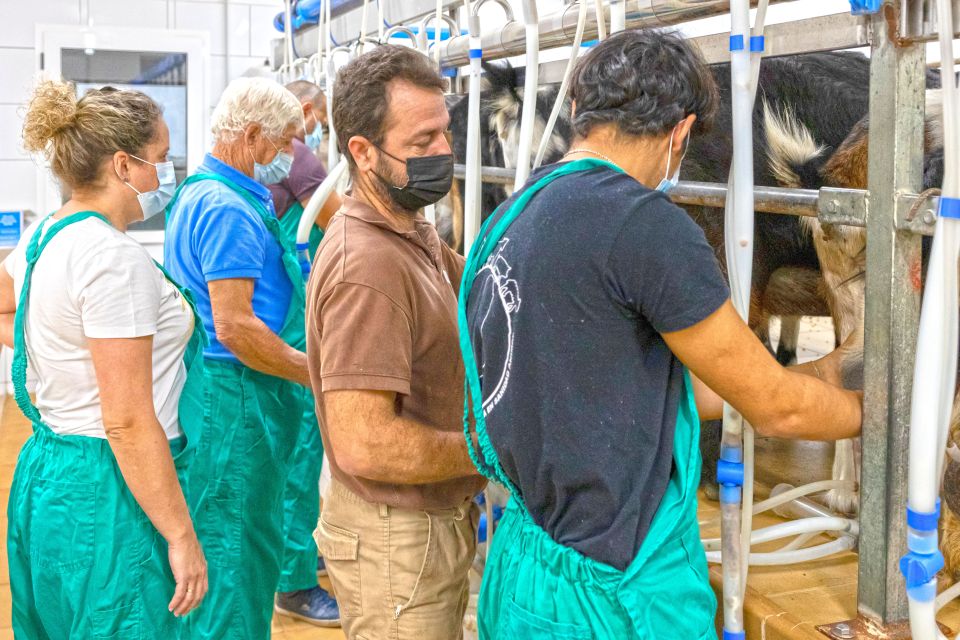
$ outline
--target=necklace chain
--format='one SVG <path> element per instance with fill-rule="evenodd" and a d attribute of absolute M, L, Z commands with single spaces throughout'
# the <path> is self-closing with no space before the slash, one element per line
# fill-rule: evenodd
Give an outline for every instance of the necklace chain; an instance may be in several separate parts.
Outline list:
<path fill-rule="evenodd" d="M 566 155 L 569 155 L 575 153 L 587 153 L 593 155 L 610 163 L 616 165 L 617 163 L 610 158 L 593 150 L 586 148 L 575 148 L 568 151 Z"/>

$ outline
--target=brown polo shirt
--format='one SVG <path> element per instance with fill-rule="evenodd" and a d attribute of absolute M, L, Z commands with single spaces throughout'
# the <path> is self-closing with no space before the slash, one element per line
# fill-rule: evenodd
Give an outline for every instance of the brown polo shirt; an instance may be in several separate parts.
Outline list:
<path fill-rule="evenodd" d="M 393 485 L 347 475 L 339 467 L 326 430 L 322 392 L 337 390 L 376 390 L 396 392 L 398 414 L 440 431 L 462 431 L 464 370 L 458 342 L 457 297 L 465 260 L 440 241 L 434 226 L 419 217 L 412 232 L 399 229 L 370 206 L 349 196 L 329 225 L 312 270 L 307 293 L 307 347 L 310 375 L 317 400 L 316 409 L 333 477 L 368 501 L 406 508 L 450 508 L 481 491 L 486 481 L 478 475 L 424 485 Z M 393 455 L 392 451 L 382 451 L 384 457 Z"/>

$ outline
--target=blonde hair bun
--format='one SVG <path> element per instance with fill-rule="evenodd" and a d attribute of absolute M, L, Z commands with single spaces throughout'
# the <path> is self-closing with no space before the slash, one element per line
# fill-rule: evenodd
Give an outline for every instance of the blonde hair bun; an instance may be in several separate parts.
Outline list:
<path fill-rule="evenodd" d="M 26 151 L 31 152 L 46 151 L 50 142 L 61 132 L 75 123 L 78 112 L 78 104 L 75 86 L 71 83 L 47 80 L 40 83 L 35 89 L 26 111 L 23 129 L 23 144 Z"/>

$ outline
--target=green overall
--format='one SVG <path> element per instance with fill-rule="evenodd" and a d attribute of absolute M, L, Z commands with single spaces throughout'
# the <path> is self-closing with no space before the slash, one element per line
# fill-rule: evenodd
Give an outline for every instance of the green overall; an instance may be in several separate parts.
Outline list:
<path fill-rule="evenodd" d="M 312 588 L 317 585 L 317 548 L 313 536 L 319 516 L 319 481 L 322 468 L 323 446 L 315 410 L 313 392 L 303 387 L 303 402 L 301 431 L 291 463 L 284 495 L 284 548 L 282 568 L 278 592 L 288 592 Z M 282 236 L 287 244 L 296 244 L 297 230 L 303 211 L 301 203 L 296 201 L 279 220 Z M 304 319 L 306 310 L 301 307 L 298 326 L 289 326 L 290 331 L 282 337 L 292 347 L 305 352 L 306 342 Z M 312 224 L 307 257 L 301 255 L 301 267 L 305 278 L 309 272 L 308 258 L 311 262 L 323 237 L 323 230 Z"/>
<path fill-rule="evenodd" d="M 211 640 L 257 640 L 270 637 L 274 594 L 279 584 L 283 551 L 283 496 L 291 458 L 301 431 L 304 387 L 296 383 L 256 371 L 240 363 L 205 359 L 203 386 L 194 393 L 185 394 L 184 400 L 202 419 L 201 437 L 185 484 L 187 500 L 208 562 L 209 591 L 200 608 L 185 618 L 180 638 Z M 169 207 L 175 203 L 184 187 L 197 181 L 213 180 L 223 183 L 240 196 L 258 213 L 269 232 L 281 246 L 283 267 L 292 285 L 292 294 L 280 336 L 289 343 L 303 323 L 305 291 L 301 268 L 292 245 L 284 241 L 277 218 L 246 190 L 218 174 L 194 174 L 179 186 Z"/>
<path fill-rule="evenodd" d="M 602 167 L 622 171 L 611 163 L 590 159 L 567 163 L 528 187 L 495 224 L 493 215 L 485 223 L 466 261 L 459 305 L 460 341 L 466 368 L 465 432 L 470 455 L 481 474 L 506 486 L 513 494 L 492 542 L 485 567 L 478 607 L 479 632 L 482 640 L 581 640 L 605 638 L 655 640 L 715 640 L 714 620 L 716 601 L 708 582 L 707 567 L 696 516 L 696 492 L 700 478 L 699 423 L 688 373 L 684 373 L 684 394 L 679 405 L 675 432 L 673 473 L 649 531 L 632 563 L 623 571 L 585 557 L 573 549 L 555 542 L 530 516 L 517 488 L 502 469 L 486 428 L 479 375 L 466 317 L 469 293 L 478 272 L 504 234 L 537 192 L 561 176 Z M 470 428 L 470 417 L 474 420 L 480 451 L 476 450 Z"/>
<path fill-rule="evenodd" d="M 8 551 L 12 604 L 12 620 L 15 637 L 33 640 L 88 638 L 139 639 L 176 637 L 178 622 L 167 608 L 176 587 L 167 558 L 167 545 L 129 491 L 107 440 L 93 437 L 58 435 L 44 423 L 25 386 L 28 361 L 24 328 L 34 267 L 47 243 L 66 226 L 93 217 L 110 224 L 102 215 L 88 211 L 74 214 L 53 223 L 45 235 L 41 225 L 31 239 L 26 250 L 27 267 L 16 311 L 14 333 L 13 382 L 17 404 L 33 425 L 33 433 L 20 452 L 8 503 Z M 171 280 L 190 305 L 194 315 L 194 330 L 183 357 L 188 371 L 185 389 L 200 384 L 206 335 L 190 293 Z M 181 410 L 180 417 L 185 436 L 169 442 L 176 467 L 181 479 L 197 434 L 195 426 Z"/>

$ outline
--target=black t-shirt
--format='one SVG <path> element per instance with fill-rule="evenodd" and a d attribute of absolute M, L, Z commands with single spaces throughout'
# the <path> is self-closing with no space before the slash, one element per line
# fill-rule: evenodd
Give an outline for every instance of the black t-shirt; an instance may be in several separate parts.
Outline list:
<path fill-rule="evenodd" d="M 535 195 L 506 233 L 477 276 L 470 295 L 467 316 L 481 380 L 487 429 L 504 470 L 519 490 L 535 521 L 556 541 L 598 561 L 625 570 L 637 553 L 663 496 L 672 468 L 673 439 L 684 371 L 659 334 L 688 328 L 715 312 L 728 298 L 728 288 L 701 229 L 663 194 L 647 188 L 625 174 L 604 167 L 560 177 Z M 561 165 L 552 165 L 533 172 L 529 185 Z M 519 194 L 515 195 L 493 215 L 499 217 Z"/>

